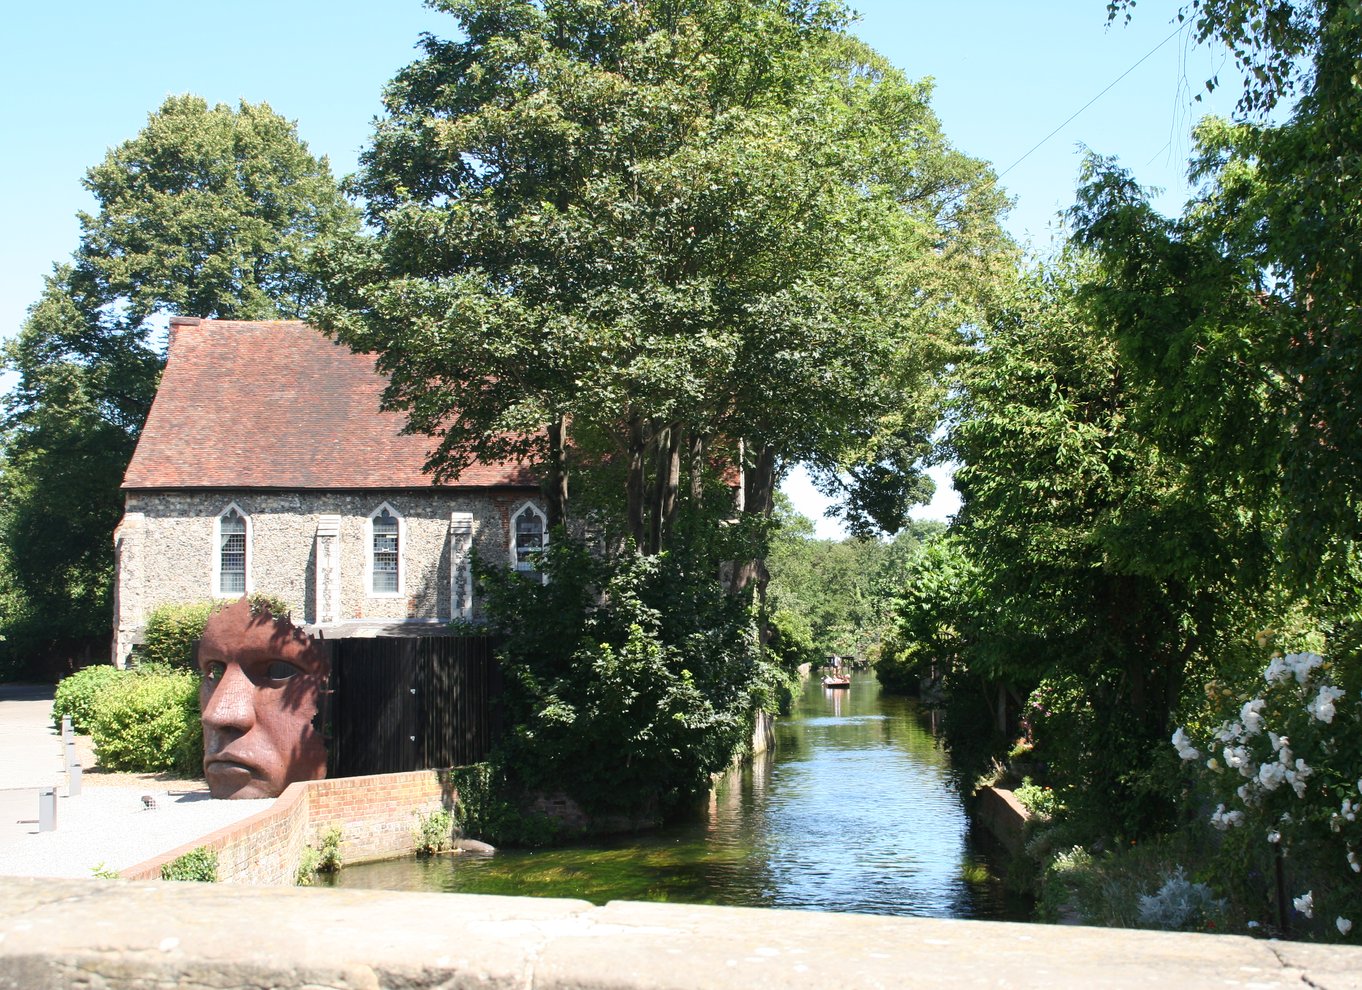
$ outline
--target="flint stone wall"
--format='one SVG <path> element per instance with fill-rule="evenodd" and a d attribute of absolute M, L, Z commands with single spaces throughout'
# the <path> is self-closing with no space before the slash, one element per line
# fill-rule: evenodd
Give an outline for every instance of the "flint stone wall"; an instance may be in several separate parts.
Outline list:
<path fill-rule="evenodd" d="M 451 592 L 451 513 L 472 514 L 472 545 L 482 560 L 510 563 L 509 537 L 511 516 L 528 501 L 541 505 L 527 490 L 495 489 L 457 491 L 275 492 L 244 491 L 129 493 L 124 518 L 115 534 L 116 581 L 114 661 L 121 666 L 140 635 L 148 614 L 157 606 L 215 597 L 216 518 L 234 503 L 249 519 L 247 590 L 280 596 L 292 609 L 295 621 L 317 622 L 316 537 L 322 516 L 340 516 L 340 621 L 373 619 L 447 621 L 455 615 Z M 368 517 L 386 501 L 404 520 L 402 548 L 403 586 L 398 596 L 373 596 L 366 583 L 369 546 Z M 474 619 L 482 614 L 475 596 Z"/>

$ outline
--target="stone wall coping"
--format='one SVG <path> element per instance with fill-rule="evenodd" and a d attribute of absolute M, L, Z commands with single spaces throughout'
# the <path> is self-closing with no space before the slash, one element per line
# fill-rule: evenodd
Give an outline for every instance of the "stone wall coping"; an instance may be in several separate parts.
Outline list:
<path fill-rule="evenodd" d="M 0 878 L 0 987 L 47 988 L 88 986 L 111 990 L 138 987 L 470 987 L 524 990 L 815 990 L 902 986 L 1056 988 L 1239 987 L 1341 990 L 1362 987 L 1362 948 L 1255 940 L 1245 937 L 626 902 L 597 906 L 570 900 L 330 889 L 257 888 L 185 883 Z"/>

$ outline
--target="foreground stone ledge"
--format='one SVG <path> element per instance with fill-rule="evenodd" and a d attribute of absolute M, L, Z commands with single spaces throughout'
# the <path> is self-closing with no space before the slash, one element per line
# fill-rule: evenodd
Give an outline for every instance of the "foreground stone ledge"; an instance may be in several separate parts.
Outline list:
<path fill-rule="evenodd" d="M 89 880 L 0 879 L 0 988 L 216 988 L 265 986 L 287 988 L 461 988 L 539 990 L 652 990 L 937 987 L 1129 987 L 1362 988 L 1362 949 L 1259 941 L 1238 937 L 619 902 L 600 907 L 570 900 Z"/>

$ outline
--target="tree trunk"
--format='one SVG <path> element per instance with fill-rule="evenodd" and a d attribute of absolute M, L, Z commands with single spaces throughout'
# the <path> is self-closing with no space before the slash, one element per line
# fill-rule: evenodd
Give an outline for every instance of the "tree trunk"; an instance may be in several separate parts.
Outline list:
<path fill-rule="evenodd" d="M 564 524 L 566 519 L 569 489 L 569 472 L 566 460 L 566 440 L 569 419 L 565 416 L 549 424 L 547 428 L 549 451 L 548 474 L 544 485 L 547 510 L 547 525 L 551 529 Z"/>
<path fill-rule="evenodd" d="M 765 445 L 757 451 L 751 469 L 745 472 L 744 484 L 742 488 L 742 511 L 747 515 L 769 517 L 773 507 L 776 472 L 776 454 L 773 446 Z M 763 560 L 754 559 L 740 562 L 735 568 L 731 591 L 740 594 L 755 581 L 759 596 L 763 594 L 770 577 Z"/>
<path fill-rule="evenodd" d="M 646 468 L 645 453 L 647 440 L 645 428 L 641 417 L 635 415 L 630 418 L 629 454 L 627 488 L 627 522 L 629 532 L 635 543 L 637 551 L 641 553 L 645 548 L 647 531 L 646 520 Z"/>

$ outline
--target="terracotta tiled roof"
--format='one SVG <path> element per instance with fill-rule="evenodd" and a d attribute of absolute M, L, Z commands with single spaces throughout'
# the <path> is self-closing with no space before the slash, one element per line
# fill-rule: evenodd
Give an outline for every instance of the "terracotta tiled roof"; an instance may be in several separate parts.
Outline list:
<path fill-rule="evenodd" d="M 167 363 L 161 383 L 125 478 L 123 489 L 188 488 L 362 489 L 430 487 L 432 478 L 422 469 L 433 441 L 426 436 L 401 434 L 404 416 L 378 409 L 384 383 L 371 355 L 356 355 L 304 323 L 180 319 L 172 321 Z M 524 466 L 511 464 L 475 465 L 446 487 L 532 486 L 535 478 Z"/>

